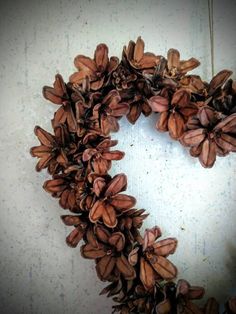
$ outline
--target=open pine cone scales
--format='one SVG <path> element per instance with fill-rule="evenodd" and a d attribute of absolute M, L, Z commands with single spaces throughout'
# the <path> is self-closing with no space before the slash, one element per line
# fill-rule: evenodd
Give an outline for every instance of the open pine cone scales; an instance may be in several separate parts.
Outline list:
<path fill-rule="evenodd" d="M 199 61 L 193 57 L 183 61 L 178 50 L 170 49 L 166 57 L 145 51 L 145 43 L 139 36 L 136 42 L 131 41 L 123 49 L 121 62 L 116 56 L 109 57 L 108 47 L 104 44 L 98 44 L 92 58 L 80 54 L 73 60 L 77 71 L 72 74 L 67 84 L 59 73 L 55 76 L 53 87 L 47 86 L 43 87 L 43 96 L 55 105 L 56 111 L 52 120 L 52 132 L 48 132 L 39 126 L 35 126 L 35 132 L 40 144 L 31 148 L 31 156 L 39 158 L 35 170 L 47 169 L 52 178 L 44 183 L 43 188 L 54 197 L 58 199 L 61 207 L 72 212 L 61 216 L 62 220 L 71 230 L 66 239 L 68 246 L 75 248 L 83 241 L 80 249 L 82 257 L 94 260 L 98 277 L 110 283 L 101 293 L 113 298 L 116 303 L 113 310 L 122 314 L 131 313 L 162 314 L 174 313 L 219 314 L 219 306 L 215 298 L 210 298 L 203 307 L 196 305 L 193 300 L 203 298 L 204 288 L 192 286 L 181 278 L 176 284 L 177 268 L 168 257 L 176 251 L 177 240 L 172 237 L 160 240 L 161 232 L 159 227 L 147 228 L 142 237 L 140 230 L 144 221 L 148 216 L 145 210 L 134 208 L 136 201 L 134 197 L 124 193 L 127 187 L 127 176 L 121 173 L 112 177 L 108 173 L 114 161 L 121 160 L 125 154 L 115 147 L 118 142 L 110 137 L 110 133 L 119 131 L 119 120 L 124 116 L 134 125 L 142 113 L 146 118 L 153 112 L 158 114 L 156 129 L 162 132 L 169 132 L 170 137 L 190 149 L 191 156 L 198 158 L 203 167 L 213 167 L 217 156 L 223 157 L 236 150 L 236 82 L 229 78 L 233 72 L 226 70 L 221 71 L 208 83 L 202 80 L 200 76 L 188 73 L 200 65 Z M 225 313 L 231 314 L 236 312 L 235 298 L 230 298 L 225 304 Z"/>

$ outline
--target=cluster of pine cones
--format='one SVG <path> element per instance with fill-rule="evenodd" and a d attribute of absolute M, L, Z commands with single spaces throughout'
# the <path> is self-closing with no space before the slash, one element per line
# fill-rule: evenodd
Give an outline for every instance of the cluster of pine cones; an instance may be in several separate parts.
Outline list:
<path fill-rule="evenodd" d="M 73 60 L 78 71 L 71 75 L 67 84 L 57 73 L 53 87 L 45 86 L 43 92 L 44 98 L 59 106 L 52 119 L 53 135 L 38 126 L 34 128 L 41 145 L 31 148 L 31 156 L 39 158 L 36 168 L 37 172 L 46 168 L 53 178 L 44 183 L 44 189 L 54 197 L 59 199 L 61 208 L 69 210 L 72 214 L 62 216 L 62 221 L 73 229 L 66 239 L 68 245 L 75 248 L 82 239 L 81 253 L 84 258 L 95 259 L 97 274 L 100 280 L 111 282 L 101 293 L 112 297 L 119 304 L 114 306 L 114 311 L 122 314 L 131 313 L 196 313 L 219 314 L 219 305 L 213 297 L 201 308 L 191 301 L 200 298 L 204 295 L 204 288 L 191 286 L 186 280 L 172 281 L 177 275 L 177 269 L 167 257 L 175 252 L 178 241 L 174 238 L 156 240 L 161 237 L 161 230 L 157 227 L 146 229 L 143 237 L 140 232 L 143 221 L 148 215 L 145 210 L 134 208 L 136 201 L 134 197 L 123 193 L 127 186 L 127 179 L 124 173 L 112 177 L 108 174 L 112 161 L 123 159 L 124 153 L 113 148 L 118 142 L 110 138 L 110 133 L 119 131 L 119 119 L 125 115 L 130 123 L 135 123 L 142 113 L 147 117 L 152 111 L 160 113 L 157 123 L 157 129 L 164 132 L 168 131 L 172 138 L 189 147 L 191 155 L 198 158 L 204 167 L 212 167 L 217 157 L 236 151 L 236 82 L 229 79 L 231 71 L 223 70 L 214 77 L 209 84 L 201 80 L 199 76 L 186 74 L 199 65 L 199 61 L 193 58 L 186 61 L 180 60 L 179 52 L 173 48 L 168 51 L 167 58 L 144 51 L 144 41 L 139 37 L 136 42 L 131 41 L 124 47 L 121 61 L 115 56 L 109 58 L 107 45 L 99 44 L 96 48 L 93 59 L 80 54 Z M 236 298 L 231 298 L 226 302 L 225 313 L 236 313 Z"/>

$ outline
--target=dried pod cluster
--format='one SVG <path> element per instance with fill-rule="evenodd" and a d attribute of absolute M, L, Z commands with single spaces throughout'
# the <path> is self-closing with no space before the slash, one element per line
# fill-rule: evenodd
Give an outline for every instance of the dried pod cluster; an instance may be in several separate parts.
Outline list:
<path fill-rule="evenodd" d="M 53 87 L 45 86 L 42 91 L 45 98 L 58 106 L 52 121 L 53 135 L 37 125 L 34 132 L 41 145 L 31 148 L 31 155 L 39 159 L 36 168 L 37 172 L 46 169 L 53 176 L 43 184 L 44 189 L 54 197 L 59 199 L 60 206 L 72 213 L 61 216 L 63 222 L 72 229 L 66 240 L 67 244 L 74 249 L 82 239 L 84 244 L 80 248 L 82 257 L 95 260 L 97 275 L 101 280 L 111 282 L 101 293 L 112 297 L 118 304 L 114 306 L 114 312 L 127 313 L 196 313 L 219 314 L 219 306 L 215 299 L 209 299 L 204 307 L 200 307 L 192 301 L 203 297 L 204 289 L 200 287 L 193 287 L 186 280 L 173 281 L 177 275 L 177 269 L 167 257 L 175 252 L 177 244 L 176 238 L 158 239 L 162 236 L 159 226 L 148 229 L 141 236 L 140 231 L 143 221 L 148 215 L 144 209 L 135 209 L 136 198 L 124 193 L 127 186 L 127 178 L 125 174 L 119 174 L 112 177 L 108 174 L 113 160 L 119 160 L 124 157 L 124 153 L 114 148 L 118 142 L 110 138 L 110 133 L 119 131 L 119 119 L 124 116 L 134 124 L 142 113 L 147 116 L 154 112 L 159 113 L 157 129 L 164 132 L 168 131 L 171 137 L 190 149 L 190 155 L 198 157 L 203 167 L 212 167 L 217 156 L 223 156 L 236 151 L 236 82 L 229 79 L 231 71 L 223 70 L 214 77 L 209 84 L 201 80 L 199 76 L 186 74 L 200 64 L 197 59 L 181 60 L 179 52 L 173 48 L 168 51 L 167 58 L 144 51 L 144 41 L 139 37 L 136 42 L 131 41 L 124 47 L 121 61 L 116 57 L 108 57 L 108 47 L 104 44 L 97 45 L 93 59 L 79 54 L 74 61 L 77 71 L 70 76 L 69 82 L 65 83 L 61 75 L 57 73 Z M 225 313 L 236 313 L 236 302 L 234 297 L 226 302 Z"/>

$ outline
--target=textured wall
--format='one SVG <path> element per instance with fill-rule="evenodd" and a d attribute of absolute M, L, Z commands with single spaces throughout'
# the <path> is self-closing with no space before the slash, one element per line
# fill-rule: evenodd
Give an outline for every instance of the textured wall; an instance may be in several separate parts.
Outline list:
<path fill-rule="evenodd" d="M 110 313 L 111 301 L 97 295 L 104 285 L 96 279 L 93 262 L 81 259 L 79 249 L 70 249 L 65 244 L 65 238 L 69 231 L 61 222 L 59 217 L 63 212 L 55 201 L 40 188 L 49 174 L 34 172 L 35 161 L 29 156 L 29 148 L 37 143 L 33 133 L 34 124 L 38 124 L 44 128 L 51 130 L 50 121 L 55 108 L 41 97 L 41 86 L 52 84 L 55 73 L 60 72 L 66 79 L 73 71 L 73 57 L 79 53 L 92 55 L 96 44 L 103 41 L 109 45 L 111 54 L 120 55 L 123 45 L 140 35 L 145 39 L 147 50 L 165 55 L 169 47 L 180 49 L 183 58 L 197 57 L 203 65 L 196 71 L 206 79 L 210 79 L 210 53 L 207 0 L 163 1 L 48 1 L 37 1 L 1 3 L 0 34 L 0 144 L 0 174 L 1 178 L 0 199 L 1 216 L 0 223 L 0 313 L 83 313 L 87 314 Z M 196 284 L 203 284 L 208 290 L 207 296 L 214 294 L 222 300 L 230 293 L 236 293 L 236 249 L 235 242 L 236 232 L 235 223 L 236 215 L 235 154 L 223 159 L 218 159 L 214 168 L 209 170 L 204 169 L 176 142 L 171 141 L 167 135 L 158 133 L 154 129 L 156 115 L 147 119 L 141 118 L 135 126 L 130 126 L 124 118 L 121 122 L 121 131 L 113 137 L 119 140 L 118 148 L 126 152 L 125 160 L 114 163 L 112 173 L 125 172 L 129 177 L 128 192 L 137 197 L 137 207 L 149 209 L 150 215 L 144 227 L 160 224 L 164 236 L 176 236 L 179 240 L 178 252 L 172 259 L 178 267 L 180 275 Z M 218 1 L 214 0 L 214 19 L 216 71 L 226 68 L 236 70 L 235 52 L 236 48 L 235 1 Z"/>

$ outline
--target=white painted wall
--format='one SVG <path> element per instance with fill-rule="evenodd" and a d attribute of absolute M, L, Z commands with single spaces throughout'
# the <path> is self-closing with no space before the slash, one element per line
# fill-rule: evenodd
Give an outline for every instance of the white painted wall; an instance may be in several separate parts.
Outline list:
<path fill-rule="evenodd" d="M 38 143 L 32 132 L 35 124 L 50 130 L 50 120 L 56 107 L 49 104 L 41 97 L 41 86 L 53 83 L 54 74 L 60 72 L 66 79 L 73 71 L 73 57 L 79 53 L 92 56 L 96 45 L 102 41 L 110 46 L 110 54 L 120 56 L 123 45 L 140 35 L 145 39 L 147 50 L 165 55 L 168 49 L 172 47 L 179 49 L 183 58 L 197 57 L 202 65 L 196 72 L 208 80 L 211 74 L 207 0 L 150 1 L 48 1 L 42 0 L 1 3 L 0 36 L 0 162 L 1 187 L 0 191 L 1 207 L 0 230 L 0 313 L 81 313 L 90 314 L 111 312 L 111 301 L 97 295 L 104 285 L 96 279 L 93 262 L 81 259 L 79 250 L 67 248 L 64 241 L 70 229 L 63 226 L 59 217 L 63 212 L 55 201 L 40 188 L 49 175 L 45 172 L 38 174 L 34 171 L 35 162 L 28 153 L 30 147 Z M 137 197 L 139 208 L 146 208 L 151 214 L 144 227 L 150 227 L 156 224 L 162 227 L 164 237 L 175 236 L 180 240 L 177 253 L 172 259 L 178 267 L 180 276 L 207 288 L 207 297 L 213 294 L 222 300 L 231 293 L 236 294 L 236 225 L 236 184 L 235 155 L 217 160 L 215 167 L 210 170 L 203 169 L 197 160 L 191 158 L 179 144 L 170 140 L 166 134 L 157 133 L 154 129 L 156 116 L 147 119 L 141 118 L 135 126 L 130 126 L 124 118 L 121 122 L 121 131 L 113 137 L 119 139 L 118 148 L 126 152 L 125 160 L 113 164 L 112 173 L 125 172 L 129 178 L 128 192 Z M 235 19 L 236 1 L 224 1 L 214 0 L 215 64 L 216 71 L 226 68 L 236 70 L 236 32 Z"/>

